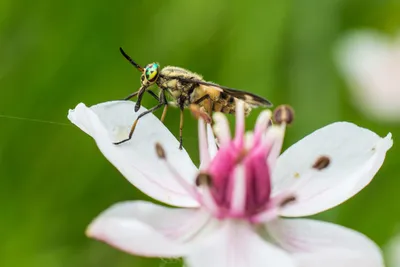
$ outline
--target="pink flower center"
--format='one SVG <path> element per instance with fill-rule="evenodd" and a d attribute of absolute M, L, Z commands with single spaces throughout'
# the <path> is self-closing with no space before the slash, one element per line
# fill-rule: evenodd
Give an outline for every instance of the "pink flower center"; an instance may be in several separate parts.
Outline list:
<path fill-rule="evenodd" d="M 241 218 L 249 218 L 258 213 L 265 210 L 271 194 L 270 172 L 267 160 L 269 149 L 258 140 L 254 140 L 251 149 L 246 149 L 242 144 L 232 141 L 220 149 L 210 164 L 208 171 L 211 179 L 210 184 L 210 191 L 215 203 L 218 207 L 218 216 L 222 218 L 230 217 Z"/>

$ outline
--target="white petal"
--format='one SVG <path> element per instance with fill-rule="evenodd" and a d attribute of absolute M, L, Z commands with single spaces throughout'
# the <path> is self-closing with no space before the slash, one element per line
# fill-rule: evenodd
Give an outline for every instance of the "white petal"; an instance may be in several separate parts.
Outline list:
<path fill-rule="evenodd" d="M 266 225 L 268 232 L 271 236 L 282 248 L 291 253 L 296 262 L 298 267 L 353 267 L 357 266 L 368 267 L 384 267 L 381 251 L 369 238 L 360 233 L 335 224 L 306 219 L 278 219 Z"/>
<path fill-rule="evenodd" d="M 112 206 L 96 218 L 90 225 L 87 230 L 88 236 L 102 241 L 122 250 L 132 254 L 153 257 L 179 257 L 186 254 L 189 247 L 184 243 L 192 238 L 205 225 L 209 219 L 209 214 L 199 209 L 186 209 L 182 208 L 176 209 L 158 206 L 149 202 L 136 201 L 118 203 Z"/>
<path fill-rule="evenodd" d="M 120 141 L 127 137 L 131 126 L 136 117 L 142 112 L 146 110 L 142 107 L 136 114 L 134 110 L 135 103 L 130 101 L 117 101 L 113 102 L 107 102 L 88 108 L 82 103 L 78 105 L 74 110 L 70 110 L 68 117 L 72 122 L 88 134 L 93 137 L 104 156 L 135 186 L 153 198 L 171 205 L 186 207 L 193 207 L 198 205 L 196 201 L 192 199 L 189 193 L 178 183 L 174 177 L 160 160 L 155 151 L 155 145 L 158 141 L 164 148 L 167 155 L 167 159 L 189 183 L 193 184 L 197 170 L 185 150 L 179 150 L 179 144 L 177 140 L 159 120 L 153 114 L 148 114 L 141 119 L 138 124 L 131 140 L 125 143 L 118 145 L 114 145 L 113 142 Z"/>
<path fill-rule="evenodd" d="M 292 260 L 289 255 L 282 250 L 265 241 L 257 234 L 253 231 L 249 225 L 241 222 L 226 221 L 222 223 L 221 227 L 201 243 L 197 246 L 196 250 L 191 252 L 185 259 L 189 267 L 204 267 L 208 266 L 223 267 L 264 267 L 268 266 L 291 267 L 295 267 Z"/>
<path fill-rule="evenodd" d="M 284 216 L 305 216 L 315 214 L 333 207 L 345 201 L 357 193 L 370 182 L 383 163 L 387 151 L 392 145 L 391 133 L 383 139 L 373 132 L 350 123 L 338 122 L 327 126 L 316 131 L 303 139 L 284 152 L 279 158 L 273 173 L 273 195 L 276 196 L 280 193 L 289 192 L 295 194 L 296 200 L 285 206 L 280 213 Z M 326 156 L 331 160 L 326 168 L 319 170 L 312 167 L 321 156 Z"/>

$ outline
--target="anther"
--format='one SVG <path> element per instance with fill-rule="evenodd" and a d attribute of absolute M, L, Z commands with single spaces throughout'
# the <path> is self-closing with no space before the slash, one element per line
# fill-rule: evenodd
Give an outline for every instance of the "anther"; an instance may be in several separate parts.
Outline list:
<path fill-rule="evenodd" d="M 205 185 L 210 186 L 212 183 L 211 175 L 207 173 L 202 172 L 200 173 L 199 173 L 195 180 L 196 187 L 197 186 Z"/>
<path fill-rule="evenodd" d="M 324 169 L 328 167 L 330 163 L 330 161 L 329 157 L 325 156 L 320 156 L 315 162 L 312 167 L 313 168 L 319 170 L 320 170 Z"/>
<path fill-rule="evenodd" d="M 246 149 L 242 149 L 238 154 L 236 159 L 235 164 L 238 164 L 242 162 L 246 156 L 247 156 L 248 152 Z"/>
<path fill-rule="evenodd" d="M 273 115 L 274 122 L 279 125 L 284 123 L 288 125 L 292 123 L 294 119 L 294 110 L 288 105 L 280 105 L 274 110 Z"/>
<path fill-rule="evenodd" d="M 156 151 L 157 155 L 160 159 L 165 159 L 166 157 L 165 151 L 163 147 L 162 147 L 160 143 L 156 143 L 155 146 Z"/>

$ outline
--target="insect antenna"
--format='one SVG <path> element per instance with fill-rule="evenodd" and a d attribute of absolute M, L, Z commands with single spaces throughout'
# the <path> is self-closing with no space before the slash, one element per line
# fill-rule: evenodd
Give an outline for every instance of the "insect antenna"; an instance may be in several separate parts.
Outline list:
<path fill-rule="evenodd" d="M 121 47 L 119 48 L 122 55 L 136 68 L 141 72 L 143 73 L 144 69 L 143 67 L 142 67 L 131 59 L 131 57 L 126 54 L 124 50 Z"/>

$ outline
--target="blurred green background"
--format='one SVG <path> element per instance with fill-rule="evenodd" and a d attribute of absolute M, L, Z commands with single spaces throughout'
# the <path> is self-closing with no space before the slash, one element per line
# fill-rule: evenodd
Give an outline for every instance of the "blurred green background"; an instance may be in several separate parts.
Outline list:
<path fill-rule="evenodd" d="M 289 103 L 296 111 L 296 121 L 288 131 L 285 146 L 290 145 L 312 131 L 334 121 L 347 120 L 368 128 L 383 136 L 391 131 L 395 142 L 382 168 L 369 187 L 344 204 L 317 217 L 353 228 L 369 236 L 381 246 L 385 245 L 392 235 L 400 229 L 400 213 L 398 201 L 400 182 L 398 175 L 400 128 L 399 124 L 386 124 L 370 120 L 354 108 L 349 100 L 349 92 L 334 63 L 333 46 L 342 34 L 352 29 L 369 27 L 394 35 L 400 24 L 400 2 L 371 0 L 235 1 L 222 0 L 126 1 L 86 0 L 54 1 L 42 0 L 36 1 L 0 0 L 0 114 L 65 123 L 61 125 L 0 117 L 0 191 L 1 205 L 0 228 L 0 266 L 86 266 L 182 266 L 180 261 L 141 258 L 132 256 L 85 237 L 84 230 L 92 219 L 111 204 L 121 200 L 146 198 L 127 182 L 102 155 L 90 138 L 67 121 L 66 112 L 81 101 L 89 105 L 124 97 L 139 87 L 139 74 L 118 52 L 120 45 L 141 65 L 156 61 L 164 65 L 177 65 L 202 74 L 208 80 L 257 93 L 271 100 L 274 104 Z M 197 127 L 195 121 L 187 111 L 185 125 L 185 146 L 197 163 Z M 176 135 L 178 127 L 178 111 L 171 109 L 165 123 Z M 152 97 L 145 97 L 143 104 L 148 107 L 154 104 Z M 249 129 L 258 114 L 254 111 L 247 123 Z"/>

